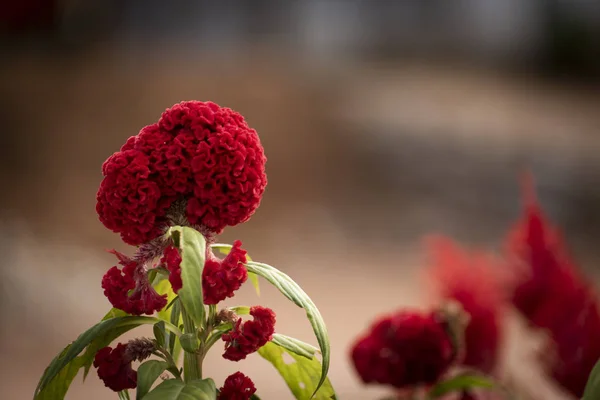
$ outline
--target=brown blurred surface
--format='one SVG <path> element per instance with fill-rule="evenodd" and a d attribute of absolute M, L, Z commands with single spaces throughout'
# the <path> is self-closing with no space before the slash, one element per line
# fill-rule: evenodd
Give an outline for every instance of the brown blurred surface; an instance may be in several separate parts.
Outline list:
<path fill-rule="evenodd" d="M 0 65 L 1 114 L 0 173 L 4 189 L 0 204 L 3 263 L 2 311 L 5 318 L 0 345 L 3 366 L 2 383 L 5 399 L 29 399 L 44 368 L 58 350 L 99 319 L 109 307 L 99 288 L 101 276 L 115 262 L 106 247 L 132 252 L 98 222 L 94 209 L 102 162 L 141 127 L 156 120 L 165 108 L 183 99 L 211 100 L 239 111 L 259 133 L 267 154 L 269 184 L 261 207 L 249 223 L 225 231 L 222 242 L 240 238 L 253 258 L 279 267 L 296 279 L 320 308 L 329 328 L 333 348 L 331 378 L 342 399 L 368 399 L 387 391 L 361 387 L 347 360 L 348 346 L 375 316 L 400 306 L 420 304 L 423 294 L 417 279 L 422 262 L 419 245 L 420 235 L 442 231 L 469 242 L 496 246 L 518 212 L 517 173 L 522 166 L 531 165 L 540 183 L 540 197 L 553 217 L 567 227 L 568 239 L 589 271 L 600 254 L 593 244 L 600 209 L 589 200 L 597 197 L 600 103 L 598 95 L 531 80 L 470 70 L 399 64 L 350 66 L 346 69 L 319 68 L 258 48 L 230 58 L 186 57 L 175 48 L 171 56 L 143 53 L 128 56 L 102 44 L 86 51 L 58 56 L 20 53 Z M 266 304 L 278 311 L 278 331 L 311 341 L 310 327 L 301 312 L 263 282 L 261 299 L 257 299 L 249 286 L 242 289 L 235 304 Z M 264 399 L 282 399 L 290 396 L 274 372 L 257 356 L 232 366 L 214 353 L 208 358 L 217 384 L 237 368 L 250 374 Z M 92 375 L 85 387 L 77 380 L 68 399 L 101 399 L 112 397 Z"/>

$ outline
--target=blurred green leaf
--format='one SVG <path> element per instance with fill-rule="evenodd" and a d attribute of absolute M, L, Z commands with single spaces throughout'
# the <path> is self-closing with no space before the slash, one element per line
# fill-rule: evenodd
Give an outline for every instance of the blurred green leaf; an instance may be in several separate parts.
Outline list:
<path fill-rule="evenodd" d="M 598 361 L 592 370 L 589 376 L 583 395 L 582 400 L 595 400 L 600 399 L 600 359 Z"/>
<path fill-rule="evenodd" d="M 182 325 L 181 307 L 179 298 L 175 298 L 172 304 L 171 311 L 171 324 L 178 326 Z M 176 363 L 177 362 L 181 349 L 179 342 L 174 335 L 170 335 L 169 342 L 169 346 L 168 351 L 172 356 Z"/>
<path fill-rule="evenodd" d="M 495 384 L 492 380 L 484 376 L 471 374 L 461 374 L 439 383 L 438 383 L 430 390 L 428 395 L 430 399 L 434 399 L 439 398 L 453 392 L 463 391 L 465 390 L 482 388 L 489 389 L 493 388 Z"/>
<path fill-rule="evenodd" d="M 248 262 L 246 265 L 248 270 L 264 278 L 277 288 L 281 293 L 298 306 L 304 309 L 311 324 L 319 345 L 322 356 L 322 366 L 321 377 L 319 383 L 316 387 L 316 391 L 326 380 L 330 362 L 330 346 L 329 339 L 325 323 L 317 307 L 307 294 L 289 276 L 269 265 L 256 262 Z"/>
<path fill-rule="evenodd" d="M 238 315 L 249 315 L 250 309 L 250 307 L 246 306 L 237 306 L 233 307 L 229 307 L 229 309 Z"/>
<path fill-rule="evenodd" d="M 194 353 L 198 350 L 200 345 L 200 341 L 196 333 L 185 333 L 179 337 L 179 339 L 181 346 L 185 351 L 190 353 Z"/>
<path fill-rule="evenodd" d="M 165 321 L 160 321 L 153 325 L 153 331 L 155 338 L 157 342 L 160 347 L 165 348 L 166 340 L 167 335 L 165 327 Z"/>
<path fill-rule="evenodd" d="M 197 327 L 204 327 L 206 311 L 203 304 L 202 281 L 202 274 L 205 262 L 206 246 L 205 238 L 200 232 L 188 227 L 175 226 L 170 228 L 167 235 L 172 238 L 174 243 L 181 251 L 181 276 L 183 284 L 182 288 L 178 291 L 178 295 L 181 301 L 182 306 L 192 319 Z"/>
<path fill-rule="evenodd" d="M 150 360 L 141 364 L 138 369 L 137 374 L 137 388 L 136 399 L 139 400 L 143 398 L 150 390 L 153 384 L 168 367 L 169 366 L 167 362 L 156 360 Z"/>
<path fill-rule="evenodd" d="M 72 380 L 80 368 L 92 363 L 97 351 L 109 344 L 116 338 L 125 332 L 143 324 L 152 324 L 158 322 L 158 318 L 139 316 L 123 316 L 105 320 L 95 325 L 83 333 L 72 343 L 65 348 L 50 364 L 46 369 L 37 386 L 34 396 L 34 400 L 63 398 Z M 169 323 L 166 328 L 178 334 L 182 334 L 179 330 Z M 85 354 L 77 357 L 85 348 Z"/>
<path fill-rule="evenodd" d="M 269 341 L 265 346 L 261 347 L 258 351 L 259 355 L 271 363 L 277 370 L 284 379 L 286 383 L 294 395 L 296 399 L 307 400 L 312 398 L 316 400 L 329 400 L 336 399 L 335 391 L 327 377 L 321 384 L 321 363 L 315 358 L 309 359 L 289 351 L 277 344 Z M 294 361 L 289 363 L 284 359 L 284 355 L 291 357 Z"/>
<path fill-rule="evenodd" d="M 211 244 L 211 248 L 218 250 L 221 254 L 227 255 L 231 251 L 232 245 L 226 244 Z M 260 292 L 259 281 L 258 276 L 254 273 L 248 271 L 248 278 L 255 289 L 258 296 L 260 296 Z M 247 254 L 246 257 L 247 261 L 252 261 L 251 257 Z"/>
<path fill-rule="evenodd" d="M 187 384 L 179 380 L 172 379 L 170 380 L 165 380 L 143 398 L 143 400 L 216 400 L 217 394 L 215 385 L 212 379 L 197 380 L 189 382 Z"/>

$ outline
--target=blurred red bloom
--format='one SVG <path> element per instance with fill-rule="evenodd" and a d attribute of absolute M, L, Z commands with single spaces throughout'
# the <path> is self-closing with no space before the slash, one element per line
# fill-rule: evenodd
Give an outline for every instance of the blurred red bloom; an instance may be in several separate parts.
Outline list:
<path fill-rule="evenodd" d="M 219 389 L 219 393 L 218 400 L 249 400 L 256 391 L 256 389 L 252 380 L 239 371 L 227 377 L 223 387 Z"/>
<path fill-rule="evenodd" d="M 182 282 L 180 265 L 182 260 L 181 256 L 179 253 L 178 249 L 173 246 L 167 246 L 164 251 L 164 254 L 160 262 L 166 267 L 169 272 L 169 280 L 171 284 L 173 291 L 176 293 L 181 289 L 183 284 Z"/>
<path fill-rule="evenodd" d="M 104 382 L 105 386 L 116 392 L 127 389 L 134 389 L 137 385 L 137 372 L 132 369 L 132 360 L 127 357 L 127 346 L 120 343 L 113 349 L 110 347 L 105 347 L 99 350 L 96 354 L 93 364 L 97 371 L 99 378 Z"/>
<path fill-rule="evenodd" d="M 547 221 L 536 198 L 531 177 L 527 176 L 524 184 L 525 210 L 522 218 L 508 237 L 508 256 L 517 274 L 517 280 L 512 297 L 513 304 L 532 326 L 543 329 L 547 333 L 553 347 L 552 356 L 542 357 L 549 374 L 563 387 L 577 397 L 581 397 L 590 372 L 600 356 L 600 307 L 598 303 L 597 294 L 568 255 L 565 247 L 558 233 Z"/>
<path fill-rule="evenodd" d="M 233 243 L 233 247 L 224 259 L 220 260 L 213 256 L 206 260 L 203 272 L 202 282 L 204 302 L 206 304 L 216 304 L 229 297 L 233 297 L 235 291 L 239 289 L 243 283 L 247 280 L 248 274 L 245 265 L 247 252 L 241 248 L 241 241 L 237 240 Z"/>
<path fill-rule="evenodd" d="M 105 295 L 114 307 L 133 315 L 152 314 L 156 311 L 161 310 L 167 303 L 166 295 L 161 296 L 154 289 L 149 282 L 144 266 L 122 254 L 113 250 L 112 252 L 119 258 L 119 262 L 123 267 L 122 271 L 116 266 L 109 269 L 102 279 L 102 286 Z"/>
<path fill-rule="evenodd" d="M 454 351 L 450 335 L 445 329 L 445 323 L 437 319 L 434 313 L 425 314 L 409 311 L 401 311 L 396 314 L 384 317 L 378 320 L 370 327 L 369 332 L 356 342 L 351 351 L 351 357 L 358 374 L 365 383 L 372 382 L 391 385 L 397 388 L 404 388 L 421 384 L 433 384 L 445 373 L 454 360 Z"/>
<path fill-rule="evenodd" d="M 259 204 L 267 182 L 265 171 L 266 158 L 256 131 L 250 128 L 242 116 L 234 111 L 211 102 L 187 101 L 175 105 L 164 112 L 157 123 L 144 127 L 137 136 L 132 137 L 122 146 L 121 150 L 107 159 L 102 168 L 104 177 L 97 195 L 97 211 L 101 221 L 107 228 L 119 233 L 125 242 L 132 245 L 140 245 L 158 237 L 171 222 L 168 212 L 174 202 L 184 200 L 186 206 L 181 215 L 175 216 L 178 221 L 184 219 L 204 233 L 219 233 L 227 226 L 235 225 L 248 220 Z"/>
<path fill-rule="evenodd" d="M 250 314 L 254 319 L 242 323 L 242 318 L 238 319 L 232 331 L 222 336 L 225 346 L 224 358 L 233 361 L 238 361 L 246 358 L 247 355 L 254 352 L 271 340 L 274 332 L 274 326 L 276 321 L 275 314 L 271 309 L 259 306 L 250 307 Z"/>
<path fill-rule="evenodd" d="M 493 372 L 497 365 L 501 348 L 502 334 L 505 306 L 508 300 L 505 294 L 505 286 L 506 280 L 502 277 L 496 261 L 489 255 L 483 252 L 469 252 L 463 249 L 451 239 L 442 237 L 428 239 L 428 248 L 432 267 L 427 271 L 440 300 L 449 299 L 459 302 L 470 318 L 465 332 L 462 364 L 475 368 L 487 373 Z"/>

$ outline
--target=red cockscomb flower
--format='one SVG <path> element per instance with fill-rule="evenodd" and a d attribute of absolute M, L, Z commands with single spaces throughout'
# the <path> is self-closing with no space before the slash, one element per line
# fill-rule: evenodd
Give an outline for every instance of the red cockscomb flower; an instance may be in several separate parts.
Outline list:
<path fill-rule="evenodd" d="M 246 251 L 241 248 L 241 241 L 236 240 L 229 254 L 222 260 L 215 258 L 206 259 L 202 280 L 204 304 L 216 304 L 225 299 L 233 296 L 234 292 L 240 288 L 243 283 L 247 280 L 248 274 L 245 266 L 246 260 Z"/>
<path fill-rule="evenodd" d="M 154 289 L 149 282 L 144 266 L 122 254 L 113 250 L 112 252 L 119 258 L 119 263 L 124 266 L 122 270 L 115 266 L 109 269 L 102 279 L 102 286 L 105 295 L 113 306 L 126 312 L 133 315 L 152 314 L 166 306 L 167 302 L 166 295 L 161 296 Z"/>
<path fill-rule="evenodd" d="M 256 389 L 252 380 L 239 371 L 227 377 L 223 387 L 219 389 L 219 393 L 218 400 L 249 400 L 256 391 Z"/>
<path fill-rule="evenodd" d="M 169 246 L 165 248 L 163 257 L 161 259 L 161 263 L 166 267 L 169 272 L 169 282 L 171 283 L 173 291 L 176 293 L 181 289 L 183 285 L 181 275 L 181 270 L 180 266 L 182 259 L 179 253 L 178 249 L 173 246 Z"/>
<path fill-rule="evenodd" d="M 224 227 L 235 225 L 248 220 L 259 204 L 267 182 L 264 168 L 266 159 L 256 131 L 250 128 L 240 114 L 211 102 L 187 101 L 175 105 L 164 112 L 157 123 L 144 127 L 137 136 L 131 137 L 122 148 L 105 162 L 102 169 L 104 177 L 97 196 L 97 209 L 101 222 L 108 228 L 120 234 L 126 243 L 136 245 L 148 242 L 160 235 L 170 223 L 169 208 L 177 201 L 183 200 L 186 205 L 184 215 L 175 217 L 179 220 L 184 218 L 205 233 L 219 233 Z"/>
<path fill-rule="evenodd" d="M 473 367 L 487 373 L 492 373 L 497 366 L 501 344 L 505 307 L 509 298 L 505 295 L 505 280 L 497 266 L 498 262 L 489 255 L 482 252 L 467 252 L 449 238 L 439 237 L 428 239 L 428 249 L 432 266 L 428 273 L 440 300 L 453 300 L 459 302 L 464 310 L 470 317 L 464 334 L 463 365 Z"/>
<path fill-rule="evenodd" d="M 401 311 L 393 315 L 382 318 L 374 323 L 367 334 L 358 340 L 352 349 L 351 356 L 356 370 L 363 382 L 368 383 L 372 382 L 391 385 L 397 388 L 404 388 L 421 384 L 433 384 L 444 374 L 453 361 L 454 353 L 451 337 L 444 327 L 444 323 L 438 320 L 433 313 L 427 314 L 408 311 Z"/>
<path fill-rule="evenodd" d="M 600 307 L 596 293 L 570 258 L 558 233 L 547 221 L 535 196 L 532 178 L 528 175 L 525 180 L 525 214 L 508 237 L 508 256 L 517 271 L 517 279 L 512 298 L 513 305 L 529 321 L 532 326 L 543 329 L 548 335 L 553 349 L 550 357 L 546 356 L 541 357 L 549 374 L 559 384 L 578 398 L 582 396 L 588 376 L 596 362 L 600 357 L 600 343 L 597 339 L 600 335 Z"/>
<path fill-rule="evenodd" d="M 232 331 L 222 336 L 225 346 L 224 358 L 233 361 L 238 361 L 246 358 L 247 355 L 254 352 L 271 340 L 274 333 L 274 327 L 276 319 L 275 314 L 271 309 L 259 306 L 255 306 L 250 308 L 250 314 L 254 320 L 244 322 L 240 319 L 238 319 Z"/>
<path fill-rule="evenodd" d="M 136 388 L 137 384 L 137 372 L 132 369 L 132 361 L 127 355 L 127 346 L 120 343 L 113 349 L 110 347 L 105 347 L 99 350 L 96 354 L 93 364 L 97 371 L 99 378 L 104 382 L 105 386 L 116 392 L 123 390 Z"/>

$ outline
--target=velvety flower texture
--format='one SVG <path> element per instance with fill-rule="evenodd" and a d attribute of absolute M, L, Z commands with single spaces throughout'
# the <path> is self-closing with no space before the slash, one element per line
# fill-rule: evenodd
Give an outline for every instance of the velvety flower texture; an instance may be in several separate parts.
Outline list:
<path fill-rule="evenodd" d="M 116 266 L 109 269 L 102 279 L 102 286 L 105 295 L 113 306 L 130 314 L 137 315 L 146 314 L 150 315 L 166 306 L 167 302 L 166 295 L 161 296 L 154 289 L 149 282 L 144 266 L 122 254 L 113 250 L 112 252 L 118 257 L 120 263 L 123 267 L 122 271 Z"/>
<path fill-rule="evenodd" d="M 505 293 L 505 287 L 506 279 L 501 272 L 499 263 L 486 253 L 480 252 L 469 252 L 463 249 L 449 238 L 441 237 L 434 237 L 427 241 L 431 267 L 428 272 L 439 300 L 443 301 L 448 299 L 459 302 L 464 310 L 470 317 L 464 333 L 464 344 L 462 364 L 475 368 L 483 372 L 490 373 L 494 372 L 498 362 L 501 346 L 504 315 L 508 299 Z"/>
<path fill-rule="evenodd" d="M 209 305 L 216 304 L 229 297 L 233 297 L 235 291 L 239 289 L 243 283 L 247 280 L 248 274 L 245 265 L 247 252 L 241 248 L 241 241 L 236 239 L 231 250 L 222 261 L 213 256 L 206 260 L 203 272 L 202 282 L 204 303 Z"/>
<path fill-rule="evenodd" d="M 104 347 L 97 352 L 94 360 L 93 365 L 97 370 L 99 378 L 104 382 L 105 386 L 116 392 L 127 389 L 134 389 L 137 385 L 137 372 L 132 369 L 132 360 L 127 357 L 127 346 L 120 343 L 113 349 L 110 347 Z"/>
<path fill-rule="evenodd" d="M 241 372 L 237 372 L 229 376 L 225 381 L 223 387 L 219 389 L 219 393 L 218 400 L 249 400 L 256 391 L 253 381 Z"/>
<path fill-rule="evenodd" d="M 161 259 L 161 263 L 166 267 L 169 272 L 169 282 L 171 283 L 173 291 L 176 293 L 181 289 L 183 285 L 181 275 L 181 270 L 180 266 L 182 259 L 179 253 L 178 249 L 173 246 L 167 246 L 164 251 L 164 255 Z"/>
<path fill-rule="evenodd" d="M 220 233 L 224 227 L 235 225 L 248 220 L 259 204 L 267 182 L 264 168 L 266 159 L 256 131 L 250 128 L 239 113 L 211 102 L 186 101 L 175 105 L 164 112 L 157 123 L 144 127 L 137 136 L 131 137 L 119 151 L 107 159 L 102 168 L 104 177 L 97 195 L 97 211 L 101 221 L 106 227 L 120 234 L 126 243 L 136 245 L 148 242 L 160 235 L 171 222 L 168 215 L 169 208 L 177 201 L 185 201 L 185 213 L 184 218 L 203 232 Z"/>
<path fill-rule="evenodd" d="M 535 327 L 543 329 L 548 335 L 552 346 L 542 357 L 548 372 L 555 381 L 578 398 L 582 396 L 588 376 L 600 355 L 600 309 L 597 294 L 568 255 L 565 247 L 556 230 L 548 223 L 538 203 L 534 192 L 532 179 L 528 176 L 525 182 L 525 214 L 508 237 L 508 255 L 517 274 L 517 281 L 512 298 L 513 304 L 528 321 Z"/>
<path fill-rule="evenodd" d="M 222 336 L 225 346 L 224 358 L 233 361 L 238 361 L 246 358 L 247 355 L 254 352 L 271 340 L 274 333 L 274 326 L 276 321 L 275 314 L 271 309 L 259 306 L 250 307 L 250 314 L 253 318 L 253 320 L 242 322 L 241 318 L 238 319 L 233 329 L 228 333 Z"/>
<path fill-rule="evenodd" d="M 410 311 L 400 311 L 395 314 L 381 318 L 372 325 L 367 334 L 360 338 L 352 348 L 351 355 L 354 366 L 358 374 L 365 383 L 375 383 L 391 385 L 400 389 L 422 384 L 433 384 L 444 374 L 452 363 L 454 351 L 451 339 L 444 327 L 444 323 L 438 320 L 433 313 L 426 314 Z"/>

